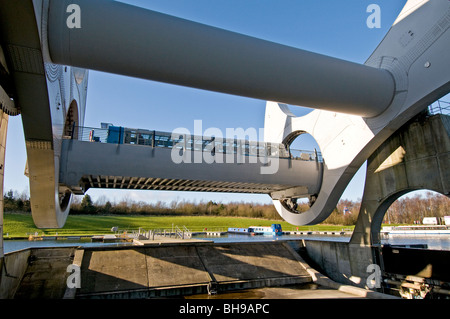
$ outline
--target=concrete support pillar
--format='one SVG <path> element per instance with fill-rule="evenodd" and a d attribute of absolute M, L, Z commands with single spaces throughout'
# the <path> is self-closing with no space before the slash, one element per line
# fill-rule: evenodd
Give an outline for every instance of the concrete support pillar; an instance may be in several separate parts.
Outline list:
<path fill-rule="evenodd" d="M 350 243 L 355 245 L 368 246 L 379 243 L 381 224 L 387 210 L 396 199 L 409 192 L 421 189 L 428 189 L 449 196 L 450 192 L 450 116 L 442 115 L 436 115 L 431 117 L 421 118 L 407 124 L 395 133 L 378 148 L 368 159 L 365 187 L 360 211 L 353 235 Z"/>
<path fill-rule="evenodd" d="M 3 193 L 5 162 L 5 149 L 6 145 L 7 129 L 8 125 L 9 115 L 0 110 L 0 283 L 1 285 L 4 257 L 3 234 L 3 212 L 4 206 L 3 197 Z"/>

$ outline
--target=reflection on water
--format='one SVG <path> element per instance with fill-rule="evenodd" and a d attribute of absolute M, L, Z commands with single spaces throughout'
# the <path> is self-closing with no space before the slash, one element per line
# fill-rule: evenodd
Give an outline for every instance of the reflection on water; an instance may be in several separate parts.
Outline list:
<path fill-rule="evenodd" d="M 200 239 L 204 238 L 218 243 L 235 242 L 269 241 L 282 240 L 299 240 L 303 239 L 308 240 L 331 241 L 348 242 L 350 241 L 350 236 L 336 235 L 292 235 L 270 236 L 252 236 L 237 234 L 228 234 L 220 237 L 195 236 L 195 238 Z M 428 249 L 443 250 L 450 250 L 450 236 L 442 235 L 436 236 L 392 236 L 382 240 L 382 244 L 399 245 L 414 245 L 419 244 L 428 246 Z"/>
<path fill-rule="evenodd" d="M 347 242 L 350 240 L 350 236 L 328 235 L 282 235 L 278 236 L 264 235 L 252 236 L 240 234 L 229 233 L 218 237 L 202 235 L 194 236 L 194 238 L 199 239 L 203 239 L 212 240 L 217 243 L 238 242 L 257 242 L 266 241 L 289 240 L 295 240 L 308 239 L 315 240 L 338 241 Z"/>
<path fill-rule="evenodd" d="M 349 242 L 351 236 L 333 235 L 292 235 L 270 236 L 252 236 L 237 234 L 227 234 L 219 237 L 207 237 L 206 235 L 194 236 L 195 239 L 200 239 L 211 240 L 217 243 L 238 242 L 242 242 L 296 240 L 302 240 L 300 239 L 310 240 Z M 45 240 L 36 241 L 20 240 L 4 240 L 4 252 L 6 253 L 28 248 L 49 247 L 57 247 L 80 246 L 86 247 L 111 246 L 116 246 L 131 245 L 131 243 L 124 242 L 122 243 L 112 243 L 92 242 L 89 237 L 84 239 Z M 409 237 L 403 236 L 392 236 L 382 240 L 382 244 L 399 245 L 406 245 L 427 244 L 429 249 L 442 250 L 450 250 L 450 236 L 442 235 L 437 236 L 413 236 Z"/>
<path fill-rule="evenodd" d="M 336 235 L 293 235 L 271 236 L 252 236 L 236 234 L 228 234 L 220 237 L 195 236 L 195 238 L 200 239 L 204 238 L 218 243 L 235 242 L 267 241 L 282 240 L 299 240 L 303 239 L 308 240 L 331 241 L 348 242 L 350 241 L 350 236 Z M 392 236 L 382 240 L 382 244 L 399 245 L 414 245 L 419 244 L 428 246 L 428 249 L 443 250 L 450 250 L 450 236 L 442 235 L 436 236 Z"/>
<path fill-rule="evenodd" d="M 439 250 L 450 250 L 450 236 L 444 235 L 439 235 L 435 236 L 392 236 L 386 239 L 382 239 L 382 244 L 399 245 L 415 245 L 426 244 L 428 247 L 428 249 Z"/>

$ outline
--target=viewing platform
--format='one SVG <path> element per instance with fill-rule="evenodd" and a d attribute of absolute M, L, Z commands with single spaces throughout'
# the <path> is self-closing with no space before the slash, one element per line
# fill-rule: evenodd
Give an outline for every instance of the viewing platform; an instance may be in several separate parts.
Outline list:
<path fill-rule="evenodd" d="M 292 149 L 281 143 L 268 143 L 260 141 L 251 141 L 237 138 L 206 136 L 199 136 L 174 132 L 171 133 L 145 129 L 128 128 L 119 126 L 115 126 L 109 123 L 101 123 L 101 128 L 73 126 L 69 134 L 64 137 L 64 139 L 76 139 L 80 141 L 113 144 L 123 144 L 147 146 L 173 149 L 173 148 L 185 151 L 197 151 L 228 154 L 239 154 L 243 156 L 272 157 L 287 158 L 295 160 L 324 162 L 320 151 L 317 151 Z"/>
<path fill-rule="evenodd" d="M 192 191 L 267 194 L 287 191 L 296 196 L 306 197 L 319 192 L 322 180 L 323 162 L 320 152 L 289 149 L 283 144 L 257 142 L 235 139 L 222 139 L 215 137 L 194 136 L 183 134 L 117 127 L 108 124 L 98 129 L 73 126 L 72 130 L 62 141 L 61 149 L 60 186 L 64 185 L 76 194 L 83 194 L 91 188 Z"/>

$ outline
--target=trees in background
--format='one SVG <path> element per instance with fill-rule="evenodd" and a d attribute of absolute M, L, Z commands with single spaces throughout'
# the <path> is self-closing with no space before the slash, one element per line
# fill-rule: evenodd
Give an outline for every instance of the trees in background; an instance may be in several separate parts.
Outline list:
<path fill-rule="evenodd" d="M 430 192 L 427 192 L 426 197 L 416 196 L 411 198 L 405 197 L 400 198 L 391 205 L 384 217 L 384 223 L 401 224 L 407 223 L 412 224 L 416 221 L 421 222 L 424 217 L 441 217 L 450 215 L 450 199 L 445 196 Z"/>
<path fill-rule="evenodd" d="M 72 203 L 70 214 L 109 214 L 132 215 L 146 215 L 201 216 L 224 216 L 260 218 L 276 220 L 283 220 L 276 211 L 273 205 L 269 204 L 252 203 L 244 202 L 219 203 L 211 201 L 205 202 L 173 201 L 168 203 L 160 201 L 155 203 L 137 202 L 127 198 L 117 202 L 111 202 L 106 196 L 102 196 L 95 201 L 87 194 L 83 196 L 75 196 Z M 421 221 L 425 217 L 442 217 L 450 214 L 450 199 L 437 193 L 427 192 L 424 196 L 416 195 L 412 197 L 403 197 L 394 202 L 385 215 L 384 223 L 401 224 L 412 224 L 416 221 Z M 341 225 L 355 225 L 361 205 L 361 201 L 340 200 L 333 212 L 323 223 Z M 11 190 L 4 194 L 4 211 L 31 212 L 31 207 L 28 194 L 24 193 L 20 194 Z M 309 208 L 308 204 L 299 202 L 297 210 L 301 212 Z"/>
<path fill-rule="evenodd" d="M 29 196 L 26 192 L 21 193 L 20 195 L 17 191 L 9 190 L 9 191 L 5 193 L 3 199 L 4 211 L 12 211 L 31 212 L 31 207 L 30 203 Z"/>

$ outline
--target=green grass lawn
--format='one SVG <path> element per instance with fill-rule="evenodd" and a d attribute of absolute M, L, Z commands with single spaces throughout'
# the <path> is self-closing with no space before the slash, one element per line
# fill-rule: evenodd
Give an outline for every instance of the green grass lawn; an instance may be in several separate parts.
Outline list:
<path fill-rule="evenodd" d="M 35 227 L 32 219 L 31 214 L 17 213 L 4 213 L 4 238 L 24 237 L 28 234 L 38 232 L 39 235 L 81 235 L 101 235 L 111 233 L 111 228 L 116 226 L 121 230 L 134 230 L 141 228 L 146 230 L 153 229 L 172 229 L 172 226 L 177 226 L 181 228 L 185 226 L 192 231 L 201 231 L 207 228 L 208 230 L 225 231 L 230 227 L 269 226 L 274 223 L 280 223 L 284 231 L 296 230 L 297 227 L 285 222 L 251 218 L 229 217 L 191 216 L 140 216 L 134 215 L 128 216 L 106 215 L 69 215 L 66 223 L 64 227 L 60 229 L 39 229 Z M 331 231 L 336 231 L 344 229 L 349 230 L 353 230 L 353 226 L 319 225 L 313 226 L 300 226 L 298 230 Z"/>

